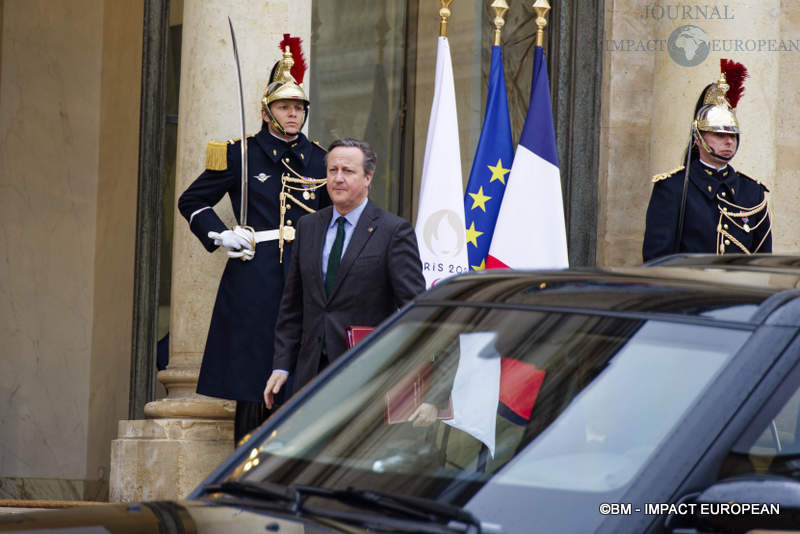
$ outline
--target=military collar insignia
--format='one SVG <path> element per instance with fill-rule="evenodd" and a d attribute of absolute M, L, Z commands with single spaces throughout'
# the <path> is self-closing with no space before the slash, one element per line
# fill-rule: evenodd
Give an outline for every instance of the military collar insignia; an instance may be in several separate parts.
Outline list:
<path fill-rule="evenodd" d="M 252 176 L 258 180 L 263 183 L 264 182 L 272 176 L 270 175 L 268 175 L 262 172 L 262 173 Z"/>
<path fill-rule="evenodd" d="M 289 153 L 297 155 L 297 159 L 302 160 L 307 159 L 299 154 L 306 152 L 310 144 L 302 134 L 298 134 L 297 138 L 291 141 L 286 141 L 281 139 L 269 132 L 266 127 L 257 134 L 255 138 L 265 155 L 276 164 L 286 158 Z"/>
<path fill-rule="evenodd" d="M 693 160 L 693 166 L 690 175 L 690 179 L 708 199 L 713 199 L 721 189 L 726 191 L 729 190 L 734 194 L 735 185 L 738 185 L 738 175 L 729 164 L 720 169 L 713 169 L 704 164 L 699 159 Z"/>

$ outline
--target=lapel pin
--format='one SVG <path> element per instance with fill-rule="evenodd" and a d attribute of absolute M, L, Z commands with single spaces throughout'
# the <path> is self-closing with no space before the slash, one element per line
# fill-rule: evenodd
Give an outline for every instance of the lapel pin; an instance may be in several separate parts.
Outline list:
<path fill-rule="evenodd" d="M 374 228 L 372 227 L 368 227 L 367 231 L 371 233 L 372 231 L 373 233 Z"/>

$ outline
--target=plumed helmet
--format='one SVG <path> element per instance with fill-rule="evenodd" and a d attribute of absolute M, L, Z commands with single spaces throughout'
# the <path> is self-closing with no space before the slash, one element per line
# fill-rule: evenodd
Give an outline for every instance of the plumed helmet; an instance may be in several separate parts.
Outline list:
<path fill-rule="evenodd" d="M 270 104 L 279 100 L 298 100 L 304 103 L 307 118 L 310 102 L 301 84 L 306 70 L 305 60 L 302 54 L 300 37 L 292 37 L 288 34 L 284 34 L 284 39 L 279 45 L 283 53 L 281 59 L 273 66 L 267 87 L 262 98 L 262 108 L 266 113 L 272 125 L 282 133 L 286 134 L 283 128 L 270 112 Z"/>
<path fill-rule="evenodd" d="M 734 110 L 740 98 L 744 92 L 744 79 L 748 76 L 747 69 L 741 64 L 725 59 L 721 59 L 721 71 L 719 79 L 705 88 L 697 102 L 692 128 L 693 136 L 705 151 L 727 161 L 734 156 L 723 157 L 713 152 L 701 135 L 705 132 L 726 133 L 736 135 L 737 139 L 737 150 L 741 130 Z"/>
<path fill-rule="evenodd" d="M 719 80 L 710 86 L 705 95 L 703 105 L 696 114 L 695 121 L 698 130 L 704 132 L 713 132 L 737 134 L 741 133 L 737 119 L 733 108 L 727 99 L 726 95 L 730 87 L 727 82 L 724 71 L 720 76 Z"/>

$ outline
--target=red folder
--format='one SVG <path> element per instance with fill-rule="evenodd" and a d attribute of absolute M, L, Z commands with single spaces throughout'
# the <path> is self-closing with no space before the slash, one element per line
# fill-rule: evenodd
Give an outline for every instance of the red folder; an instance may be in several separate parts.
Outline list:
<path fill-rule="evenodd" d="M 385 394 L 385 424 L 407 423 L 409 418 L 424 400 L 428 392 L 433 368 L 429 362 L 424 362 L 403 378 Z M 453 419 L 452 400 L 449 400 L 447 407 L 438 411 L 437 419 Z"/>
<path fill-rule="evenodd" d="M 346 332 L 346 342 L 348 350 L 354 346 L 368 335 L 375 327 L 361 326 L 349 326 L 345 328 Z"/>

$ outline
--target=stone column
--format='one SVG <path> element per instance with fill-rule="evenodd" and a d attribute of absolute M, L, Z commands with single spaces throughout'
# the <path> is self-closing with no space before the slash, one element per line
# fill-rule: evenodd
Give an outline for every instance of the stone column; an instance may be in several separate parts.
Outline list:
<path fill-rule="evenodd" d="M 169 367 L 157 375 L 168 391 L 168 397 L 145 405 L 147 420 L 119 421 L 119 438 L 112 444 L 111 501 L 123 501 L 177 498 L 185 496 L 233 450 L 233 418 L 235 402 L 196 395 L 195 389 L 218 282 L 227 257 L 221 250 L 210 256 L 189 230 L 185 221 L 175 209 L 175 230 L 173 248 Z M 235 28 L 242 73 L 248 134 L 261 128 L 260 101 L 271 67 L 279 57 L 279 43 L 284 32 L 303 37 L 304 51 L 308 56 L 311 13 L 311 0 L 240 1 L 208 0 L 184 0 L 177 160 L 176 193 L 181 193 L 203 170 L 206 144 L 210 139 L 224 140 L 240 136 L 238 93 L 232 47 L 227 17 L 231 18 Z M 216 209 L 231 225 L 234 219 L 228 200 L 223 200 Z"/>

